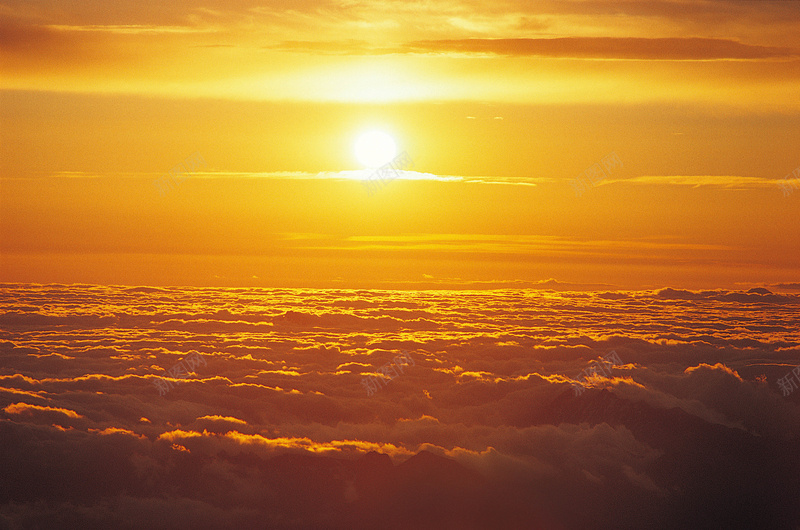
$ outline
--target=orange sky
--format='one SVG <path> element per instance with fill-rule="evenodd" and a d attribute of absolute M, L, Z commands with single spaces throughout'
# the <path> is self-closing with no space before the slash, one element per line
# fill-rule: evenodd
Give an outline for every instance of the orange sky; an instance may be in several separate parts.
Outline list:
<path fill-rule="evenodd" d="M 177 285 L 229 285 L 387 288 L 535 286 L 550 279 L 574 288 L 598 286 L 713 288 L 796 282 L 800 276 L 800 246 L 797 234 L 800 188 L 786 197 L 778 183 L 800 165 L 800 63 L 796 37 L 800 24 L 798 2 L 679 1 L 439 2 L 176 2 L 157 7 L 130 1 L 0 1 L 0 281 Z M 360 131 L 384 129 L 414 161 L 414 167 L 371 197 L 358 181 L 370 175 L 354 157 L 353 145 Z M 163 197 L 153 182 L 196 152 L 207 162 Z M 579 196 L 569 183 L 613 152 L 622 165 Z"/>

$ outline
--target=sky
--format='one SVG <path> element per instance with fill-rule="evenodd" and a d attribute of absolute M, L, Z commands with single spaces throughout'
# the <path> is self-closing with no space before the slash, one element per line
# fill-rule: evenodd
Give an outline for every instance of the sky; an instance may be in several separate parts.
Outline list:
<path fill-rule="evenodd" d="M 177 1 L 163 5 L 122 0 L 0 1 L 0 282 L 358 289 L 611 288 L 749 289 L 796 290 L 800 271 L 800 244 L 795 230 L 800 203 L 800 97 L 800 3 L 792 1 L 505 1 L 335 2 Z M 412 163 L 371 193 L 366 186 L 375 173 L 358 160 L 354 147 L 359 136 L 370 129 L 386 132 Z M 176 168 L 184 168 L 180 181 L 170 180 Z"/>

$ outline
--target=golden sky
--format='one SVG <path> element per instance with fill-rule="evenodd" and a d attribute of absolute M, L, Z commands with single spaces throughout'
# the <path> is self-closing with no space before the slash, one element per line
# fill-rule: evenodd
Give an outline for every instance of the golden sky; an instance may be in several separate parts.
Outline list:
<path fill-rule="evenodd" d="M 380 288 L 440 288 L 531 286 L 648 288 L 666 286 L 702 288 L 789 284 L 800 279 L 798 223 L 800 184 L 787 193 L 779 184 L 799 167 L 800 2 L 687 1 L 327 2 L 184 1 L 155 5 L 131 1 L 0 1 L 0 282 Z M 413 166 L 371 196 L 361 182 L 372 174 L 354 157 L 355 138 L 371 128 L 386 131 L 413 161 Z M 203 163 L 165 194 L 153 183 L 198 153 Z M 574 188 L 590 168 L 605 168 L 605 178 Z"/>

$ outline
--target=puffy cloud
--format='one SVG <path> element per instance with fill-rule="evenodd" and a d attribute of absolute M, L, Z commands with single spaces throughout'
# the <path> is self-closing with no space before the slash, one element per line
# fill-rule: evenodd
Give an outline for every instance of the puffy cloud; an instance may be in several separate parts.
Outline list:
<path fill-rule="evenodd" d="M 23 403 L 16 403 L 7 406 L 2 410 L 8 414 L 18 414 L 31 416 L 36 412 L 48 412 L 53 411 L 64 415 L 70 418 L 82 418 L 84 417 L 71 410 L 60 408 L 49 407 L 34 405 Z"/>

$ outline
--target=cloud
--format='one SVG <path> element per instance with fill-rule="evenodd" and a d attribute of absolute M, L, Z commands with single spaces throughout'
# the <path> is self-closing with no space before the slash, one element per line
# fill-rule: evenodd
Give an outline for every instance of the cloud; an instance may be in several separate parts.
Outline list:
<path fill-rule="evenodd" d="M 791 290 L 800 290 L 800 283 L 779 283 L 775 284 L 770 284 L 770 287 L 775 287 L 780 289 Z"/>
<path fill-rule="evenodd" d="M 469 55 L 531 56 L 557 58 L 638 60 L 693 60 L 697 61 L 726 60 L 792 59 L 798 57 L 800 52 L 792 48 L 744 44 L 733 40 L 714 38 L 697 38 L 587 37 L 556 37 L 552 38 L 482 38 L 426 40 L 412 41 L 399 46 L 385 47 L 362 40 L 318 41 L 287 41 L 268 47 L 277 50 L 320 54 L 353 55 L 390 55 L 411 53 Z"/>
<path fill-rule="evenodd" d="M 83 418 L 85 417 L 71 410 L 54 407 L 49 407 L 29 404 L 20 402 L 6 406 L 3 410 L 6 414 L 17 414 L 29 416 L 32 416 L 38 412 L 56 412 L 75 419 Z"/>
<path fill-rule="evenodd" d="M 153 516 L 134 509 L 173 507 L 187 521 L 196 521 L 193 509 L 209 518 L 207 527 L 227 519 L 284 528 L 291 525 L 351 527 L 389 512 L 400 527 L 415 527 L 426 510 L 450 510 L 465 517 L 464 528 L 513 527 L 531 523 L 576 528 L 594 524 L 646 527 L 661 522 L 673 527 L 700 502 L 725 524 L 743 516 L 733 487 L 756 501 L 746 508 L 775 525 L 798 515 L 792 501 L 797 481 L 784 471 L 798 464 L 793 446 L 800 437 L 800 419 L 794 395 L 783 397 L 775 382 L 799 362 L 800 348 L 792 322 L 800 304 L 798 294 L 776 294 L 767 289 L 695 291 L 670 287 L 651 291 L 567 290 L 563 282 L 550 279 L 531 289 L 444 291 L 366 291 L 294 289 L 205 289 L 3 285 L 0 320 L 5 340 L 0 343 L 0 438 L 4 444 L 0 462 L 10 478 L 0 486 L 0 516 L 15 523 L 54 527 L 62 520 L 113 525 L 122 512 L 145 525 Z M 405 349 L 415 362 L 372 395 L 365 394 L 360 374 L 375 372 Z M 193 351 L 208 361 L 162 396 L 151 382 Z M 595 360 L 614 350 L 621 361 L 607 376 L 592 378 L 578 397 L 569 383 Z M 602 505 L 634 506 L 623 515 L 602 511 Z M 75 305 L 83 307 L 81 315 L 66 316 Z M 764 489 L 781 492 L 773 499 Z"/>
<path fill-rule="evenodd" d="M 625 179 L 625 183 L 632 183 L 658 185 L 691 186 L 695 188 L 703 186 L 719 188 L 734 189 L 770 189 L 775 187 L 775 181 L 756 177 L 713 175 L 689 175 L 655 176 L 646 175 Z"/>
<path fill-rule="evenodd" d="M 478 39 L 448 39 L 412 42 L 406 45 L 409 49 L 425 53 L 491 54 L 497 55 L 605 59 L 665 60 L 704 60 L 786 58 L 797 57 L 798 52 L 792 49 L 744 44 L 730 40 L 705 38 L 562 37 L 558 38 Z"/>

